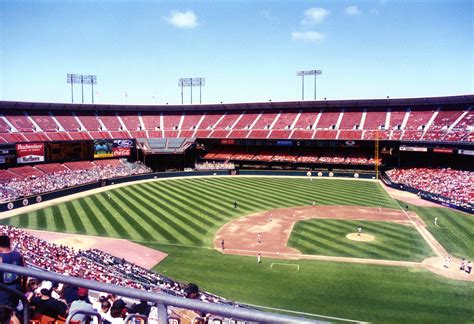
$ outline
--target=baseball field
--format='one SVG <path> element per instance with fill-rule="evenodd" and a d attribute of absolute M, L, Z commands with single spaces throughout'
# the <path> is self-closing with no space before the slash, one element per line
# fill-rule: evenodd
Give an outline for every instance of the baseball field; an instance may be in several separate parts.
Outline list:
<path fill-rule="evenodd" d="M 110 190 L 110 199 L 105 191 L 1 220 L 1 223 L 25 228 L 67 233 L 124 238 L 167 253 L 169 257 L 155 266 L 155 270 L 180 281 L 197 283 L 202 289 L 240 302 L 293 311 L 364 321 L 389 322 L 468 322 L 474 318 L 474 282 L 447 278 L 429 271 L 421 262 L 447 253 L 456 258 L 474 259 L 474 216 L 439 207 L 421 207 L 408 204 L 409 214 L 402 211 L 399 205 L 378 182 L 359 180 L 268 177 L 210 177 L 161 180 L 130 185 Z M 263 263 L 256 263 L 256 253 L 263 253 Z M 221 252 L 220 239 L 226 240 L 226 250 Z M 262 242 L 257 242 L 257 232 L 262 234 Z M 433 225 L 433 218 L 438 216 L 438 226 Z M 363 230 L 361 235 L 356 234 L 359 227 Z"/>

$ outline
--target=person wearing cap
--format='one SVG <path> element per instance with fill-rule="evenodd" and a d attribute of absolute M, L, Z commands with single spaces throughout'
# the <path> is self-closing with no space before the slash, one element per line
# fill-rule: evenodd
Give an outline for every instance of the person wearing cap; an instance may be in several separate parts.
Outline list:
<path fill-rule="evenodd" d="M 73 311 L 79 310 L 91 312 L 94 312 L 92 305 L 89 300 L 88 293 L 88 289 L 80 287 L 79 289 L 78 287 L 78 300 L 75 300 L 71 305 L 69 311 L 70 315 Z M 85 321 L 90 318 L 89 316 L 81 314 L 77 314 L 72 317 L 71 320 L 84 322 Z"/>
<path fill-rule="evenodd" d="M 62 317 L 66 318 L 67 314 L 67 305 L 60 301 L 51 297 L 51 290 L 44 288 L 41 291 L 41 295 L 33 298 L 30 304 L 33 308 L 35 312 L 40 314 L 55 318 Z"/>
<path fill-rule="evenodd" d="M 0 238 L 0 263 L 15 265 L 20 266 L 25 266 L 24 258 L 19 252 L 11 249 L 10 237 L 6 235 L 2 235 Z M 0 271 L 0 282 L 20 292 L 26 291 L 27 278 L 13 273 L 4 272 Z M 0 290 L 0 305 L 5 305 L 16 309 L 18 303 L 18 299 L 16 296 L 12 295 L 7 292 Z"/>

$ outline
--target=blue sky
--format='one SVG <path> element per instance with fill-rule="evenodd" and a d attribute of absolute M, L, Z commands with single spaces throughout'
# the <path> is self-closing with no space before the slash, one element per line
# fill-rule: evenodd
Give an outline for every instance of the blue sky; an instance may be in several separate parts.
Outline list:
<path fill-rule="evenodd" d="M 474 41 L 473 28 L 474 6 L 472 1 L 300 1 L 294 0 L 266 1 L 60 1 L 14 1 L 0 0 L 0 100 L 58 102 L 71 102 L 70 87 L 66 82 L 66 73 L 97 74 L 96 103 L 152 104 L 181 104 L 178 79 L 182 77 L 206 77 L 206 84 L 202 91 L 203 103 L 301 100 L 301 78 L 295 75 L 298 70 L 321 69 L 323 74 L 318 77 L 317 98 L 335 99 L 436 96 L 474 93 Z M 305 100 L 313 100 L 314 78 L 309 76 L 305 80 Z M 74 87 L 75 102 L 81 102 L 81 89 L 79 85 Z M 199 88 L 193 88 L 193 103 L 199 102 Z M 85 86 L 85 101 L 90 102 L 91 86 Z M 190 89 L 184 88 L 185 104 L 190 103 Z"/>

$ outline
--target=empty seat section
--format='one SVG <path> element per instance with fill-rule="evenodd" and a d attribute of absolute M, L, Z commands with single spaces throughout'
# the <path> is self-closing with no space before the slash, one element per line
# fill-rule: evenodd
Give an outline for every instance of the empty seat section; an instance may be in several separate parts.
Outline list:
<path fill-rule="evenodd" d="M 228 136 L 226 137 L 231 138 L 246 138 L 250 132 L 250 130 L 246 130 L 236 129 L 237 130 L 232 130 Z M 215 137 L 213 132 L 212 138 L 213 137 Z"/>
<path fill-rule="evenodd" d="M 94 168 L 95 166 L 92 162 L 88 161 L 78 161 L 74 162 L 67 162 L 63 164 L 68 168 L 72 170 L 86 170 Z"/>
<path fill-rule="evenodd" d="M 463 111 L 445 111 L 441 110 L 437 115 L 430 126 L 429 130 L 437 130 L 446 129 L 450 127 L 461 115 Z"/>
<path fill-rule="evenodd" d="M 24 177 L 14 173 L 9 170 L 0 170 L 0 182 L 3 181 L 7 181 L 18 178 L 24 178 Z"/>
<path fill-rule="evenodd" d="M 223 113 L 216 112 L 214 113 L 207 113 L 204 117 L 199 126 L 199 130 L 205 130 L 212 129 L 222 117 L 225 114 Z"/>
<path fill-rule="evenodd" d="M 371 130 L 380 129 L 385 126 L 386 119 L 387 113 L 386 111 L 367 111 L 366 113 L 366 117 L 364 122 L 363 129 L 367 130 Z"/>
<path fill-rule="evenodd" d="M 406 110 L 397 110 L 395 111 L 391 111 L 390 116 L 389 125 L 389 129 L 398 129 L 402 124 L 406 114 Z"/>
<path fill-rule="evenodd" d="M 28 112 L 29 115 L 40 128 L 45 132 L 52 132 L 57 130 L 58 126 L 52 118 L 47 111 L 32 111 Z"/>
<path fill-rule="evenodd" d="M 137 112 L 119 112 L 118 114 L 120 117 L 126 128 L 130 131 L 134 131 L 139 130 L 140 126 L 141 127 L 139 119 Z"/>
<path fill-rule="evenodd" d="M 101 112 L 99 116 L 100 119 L 108 131 L 116 131 L 123 130 L 123 128 L 119 120 L 115 114 L 116 113 L 110 112 Z"/>
<path fill-rule="evenodd" d="M 208 136 L 211 138 L 226 138 L 231 132 L 232 131 L 220 129 L 216 129 L 212 131 L 212 133 Z M 247 132 L 248 134 L 248 131 Z"/>
<path fill-rule="evenodd" d="M 144 138 L 148 137 L 146 135 L 146 131 L 129 131 L 133 139 L 134 138 Z"/>
<path fill-rule="evenodd" d="M 1 117 L 0 119 L 0 133 L 6 133 L 10 132 L 10 127 Z"/>
<path fill-rule="evenodd" d="M 72 112 L 58 112 L 56 111 L 52 113 L 54 115 L 56 119 L 66 131 L 76 131 L 80 130 L 80 126 L 76 119 L 71 113 Z"/>
<path fill-rule="evenodd" d="M 10 143 L 23 142 L 28 141 L 23 134 L 19 133 L 12 133 L 10 134 L 1 134 L 2 138 L 8 143 Z"/>
<path fill-rule="evenodd" d="M 49 132 L 45 134 L 53 141 L 64 141 L 71 140 L 71 138 L 68 134 L 68 132 Z"/>
<path fill-rule="evenodd" d="M 362 111 L 359 110 L 357 111 L 346 110 L 343 114 L 343 116 L 341 122 L 339 126 L 339 129 L 353 129 L 360 128 L 360 125 L 362 117 Z"/>
<path fill-rule="evenodd" d="M 101 126 L 96 116 L 93 112 L 76 112 L 76 114 L 79 119 L 84 126 L 88 131 L 99 131 L 101 130 Z"/>
<path fill-rule="evenodd" d="M 302 112 L 294 127 L 296 129 L 312 129 L 315 122 L 319 113 L 319 111 L 306 111 Z"/>
<path fill-rule="evenodd" d="M 44 134 L 46 133 L 25 133 L 23 134 L 26 139 L 31 142 L 36 141 L 50 141 L 50 139 Z"/>
<path fill-rule="evenodd" d="M 270 129 L 270 128 L 278 114 L 276 113 L 278 112 L 266 112 L 264 111 L 260 116 L 260 117 L 257 121 L 253 127 L 253 129 L 257 130 L 264 129 Z"/>
<path fill-rule="evenodd" d="M 186 113 L 183 118 L 183 122 L 181 126 L 181 130 L 193 130 L 197 129 L 197 126 L 203 115 L 203 113 Z"/>
<path fill-rule="evenodd" d="M 109 133 L 105 131 L 90 131 L 89 133 L 93 139 L 110 139 L 111 137 Z"/>
<path fill-rule="evenodd" d="M 114 139 L 127 138 L 131 138 L 131 137 L 127 131 L 111 131 L 110 134 Z"/>
<path fill-rule="evenodd" d="M 3 116 L 20 132 L 32 132 L 34 131 L 34 127 L 32 123 L 27 119 L 25 115 L 19 112 L 15 112 L 17 113 L 10 113 Z"/>
<path fill-rule="evenodd" d="M 433 115 L 434 111 L 420 111 L 412 110 L 410 113 L 407 123 L 405 128 L 408 130 L 420 130 L 427 125 L 428 122 Z"/>
<path fill-rule="evenodd" d="M 291 130 L 273 129 L 270 134 L 268 138 L 275 139 L 288 139 L 292 131 L 293 130 Z"/>
<path fill-rule="evenodd" d="M 180 121 L 182 116 L 182 113 L 166 113 L 164 114 L 163 115 L 163 129 L 166 130 L 178 130 L 179 128 Z"/>
<path fill-rule="evenodd" d="M 119 160 L 121 159 L 106 159 L 104 160 L 95 160 L 94 163 L 97 166 L 103 167 L 110 166 L 118 167 L 122 167 L 125 165 Z"/>
<path fill-rule="evenodd" d="M 335 126 L 336 126 L 340 113 L 339 111 L 335 112 L 331 111 L 323 111 L 317 125 L 316 126 L 317 129 L 330 129 Z"/>
<path fill-rule="evenodd" d="M 313 137 L 314 131 L 312 130 L 303 130 L 295 129 L 291 135 L 291 138 L 294 139 L 310 139 Z"/>
<path fill-rule="evenodd" d="M 258 112 L 245 112 L 245 113 L 242 117 L 235 125 L 233 128 L 234 129 L 250 129 L 250 128 L 255 121 L 259 118 L 260 113 Z"/>
<path fill-rule="evenodd" d="M 194 137 L 199 138 L 208 138 L 209 136 L 213 131 L 209 130 L 198 130 L 194 135 Z"/>
<path fill-rule="evenodd" d="M 51 173 L 63 172 L 68 170 L 66 167 L 59 163 L 50 163 L 46 164 L 39 164 L 35 165 L 35 168 L 42 171 L 42 172 L 50 174 Z"/>
<path fill-rule="evenodd" d="M 160 114 L 158 113 L 150 113 L 146 112 L 148 113 L 142 113 L 142 119 L 146 130 L 150 130 L 161 129 L 160 118 Z"/>
<path fill-rule="evenodd" d="M 228 129 L 233 126 L 237 119 L 240 117 L 241 113 L 228 113 L 219 121 L 214 125 L 214 129 Z"/>
<path fill-rule="evenodd" d="M 358 130 L 340 130 L 339 132 L 338 139 L 343 140 L 360 140 L 362 136 L 362 131 Z"/>
<path fill-rule="evenodd" d="M 314 138 L 317 139 L 336 139 L 336 138 L 338 131 L 336 130 L 317 130 L 315 135 Z"/>
<path fill-rule="evenodd" d="M 246 137 L 249 138 L 262 139 L 267 138 L 270 132 L 270 130 L 254 129 L 256 130 L 251 130 L 249 135 Z"/>
<path fill-rule="evenodd" d="M 279 130 L 290 129 L 296 118 L 298 114 L 299 113 L 291 112 L 285 112 L 283 111 L 280 115 L 276 122 L 274 124 L 272 128 L 272 129 L 277 130 Z"/>
<path fill-rule="evenodd" d="M 90 135 L 86 132 L 68 132 L 69 136 L 74 140 L 88 140 L 92 139 Z"/>
<path fill-rule="evenodd" d="M 16 174 L 21 176 L 24 177 L 38 177 L 44 174 L 43 172 L 31 166 L 20 166 L 22 167 L 18 167 L 10 168 L 9 170 Z"/>

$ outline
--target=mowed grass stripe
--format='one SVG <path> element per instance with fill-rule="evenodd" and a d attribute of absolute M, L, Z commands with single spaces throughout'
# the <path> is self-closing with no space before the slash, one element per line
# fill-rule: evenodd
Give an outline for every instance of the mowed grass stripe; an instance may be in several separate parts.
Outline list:
<path fill-rule="evenodd" d="M 327 234 L 327 230 L 325 231 L 317 231 L 313 229 L 309 228 L 305 228 L 301 240 L 307 240 L 313 237 L 317 237 L 316 241 L 326 244 L 326 252 L 330 252 L 333 250 L 337 249 L 340 251 L 344 251 L 344 253 L 358 255 L 375 256 L 378 258 L 390 258 L 390 256 L 394 254 L 400 257 L 398 251 L 392 250 L 380 251 L 380 247 L 377 251 L 373 251 L 373 248 L 367 245 L 354 242 L 354 244 L 348 244 L 348 239 L 344 236 L 354 231 L 352 231 L 347 228 L 342 228 L 338 231 L 334 231 L 333 235 Z M 349 227 L 353 228 L 352 225 Z"/>
<path fill-rule="evenodd" d="M 122 226 L 116 222 L 114 215 L 110 212 L 110 208 L 104 204 L 105 200 L 105 193 L 101 193 L 103 194 L 91 196 L 91 199 L 95 205 L 101 213 L 103 217 L 101 216 L 102 224 L 109 236 L 118 237 L 120 232 L 126 231 L 125 227 Z"/>
<path fill-rule="evenodd" d="M 234 200 L 238 202 L 238 214 L 245 214 L 262 208 L 263 200 L 259 198 L 255 200 L 253 199 L 249 199 L 249 192 L 232 186 L 228 186 L 227 189 L 223 187 L 217 187 L 213 184 L 206 183 L 204 184 L 196 184 L 194 188 L 202 193 L 201 197 L 204 195 L 208 196 L 210 200 L 215 202 L 218 205 L 225 206 L 222 208 L 227 208 L 232 209 Z"/>
<path fill-rule="evenodd" d="M 186 216 L 192 216 L 188 219 L 192 224 L 193 227 L 196 226 L 195 229 L 199 231 L 205 231 L 207 227 L 214 226 L 217 224 L 216 220 L 222 220 L 222 218 L 217 217 L 213 218 L 214 222 L 210 222 L 209 217 L 204 216 L 203 213 L 199 213 L 200 208 L 196 202 L 184 198 L 188 191 L 182 191 L 175 186 L 163 187 L 166 189 L 169 196 L 175 201 L 177 206 L 184 212 Z"/>
<path fill-rule="evenodd" d="M 67 213 L 71 219 L 72 220 L 72 224 L 74 228 L 74 232 L 82 234 L 86 233 L 86 230 L 83 223 L 81 218 L 77 212 L 76 210 L 77 206 L 77 201 L 70 201 L 65 203 L 66 209 L 67 209 Z"/>
<path fill-rule="evenodd" d="M 131 224 L 142 237 L 146 240 L 152 241 L 156 240 L 154 233 L 160 234 L 160 236 L 171 242 L 176 242 L 176 229 L 172 226 L 160 220 L 156 220 L 156 215 L 150 215 L 155 213 L 154 207 L 150 205 L 149 201 L 143 199 L 134 193 L 135 191 L 123 186 L 116 194 L 129 206 L 130 213 L 128 215 L 124 215 L 131 223 Z"/>
<path fill-rule="evenodd" d="M 124 237 L 137 240 L 199 245 L 212 243 L 212 233 L 232 218 L 251 213 L 276 208 L 311 204 L 315 195 L 319 196 L 317 204 L 325 203 L 355 205 L 362 203 L 371 193 L 378 191 L 377 184 L 353 181 L 316 180 L 281 178 L 211 178 L 204 179 L 191 178 L 153 182 L 111 190 L 112 200 L 106 199 L 103 193 L 93 198 L 83 198 L 67 204 L 61 211 L 63 225 L 57 214 L 53 219 L 51 208 L 47 208 L 43 217 L 38 213 L 31 213 L 11 221 L 18 223 L 18 219 L 28 219 L 27 225 L 40 227 L 44 229 L 62 229 L 65 225 L 65 231 Z M 335 188 L 348 193 L 357 193 L 358 186 L 365 197 L 351 197 L 346 194 L 342 196 L 331 191 Z M 232 208 L 235 200 L 239 205 L 237 209 Z M 156 214 L 160 207 L 160 215 Z"/>
<path fill-rule="evenodd" d="M 194 189 L 193 191 L 181 191 L 181 195 L 189 200 L 200 214 L 206 214 L 207 220 L 213 224 L 219 223 L 225 220 L 226 218 L 231 216 L 229 209 L 212 202 L 217 202 L 217 200 L 213 200 L 211 195 L 206 194 L 208 193 L 199 194 L 201 191 Z M 222 217 L 217 216 L 217 211 Z M 178 188 L 182 187 L 176 186 Z"/>
<path fill-rule="evenodd" d="M 337 189 L 342 193 L 336 197 L 334 195 L 329 188 L 319 184 L 315 186 L 302 186 L 302 188 L 297 188 L 293 193 L 300 196 L 302 192 L 308 193 L 304 195 L 307 199 L 302 203 L 305 205 L 315 201 L 319 204 L 332 205 L 368 205 L 367 197 L 363 196 L 370 191 L 366 190 L 362 191 L 364 195 L 356 196 L 360 194 L 354 190 L 357 187 L 349 186 L 341 186 Z M 281 187 L 285 186 L 285 182 L 281 181 L 280 185 Z M 371 191 L 370 200 L 378 199 L 374 198 Z M 309 183 L 316 183 L 319 181 L 309 181 Z M 332 182 L 331 180 L 327 180 L 325 183 Z M 370 201 L 374 206 L 377 203 Z M 347 181 L 341 183 L 345 185 Z M 374 188 L 372 185 L 370 189 Z"/>
<path fill-rule="evenodd" d="M 335 256 L 341 256 L 398 260 L 419 261 L 434 254 L 429 247 L 414 228 L 403 225 L 392 223 L 385 223 L 385 228 L 381 228 L 377 226 L 379 222 L 371 221 L 354 221 L 323 219 L 313 219 L 309 220 L 297 222 L 291 235 L 288 245 L 294 247 L 307 254 L 319 254 Z M 358 242 L 347 239 L 346 234 L 357 232 L 357 227 L 363 227 L 363 234 L 370 234 L 375 236 L 375 240 L 371 242 Z M 403 237 L 391 235 L 391 233 L 398 230 L 401 233 L 403 233 Z"/>
<path fill-rule="evenodd" d="M 472 239 L 474 236 L 474 216 L 451 209 L 439 207 L 424 207 L 407 204 L 410 210 L 416 213 L 423 219 L 429 231 L 443 246 L 450 254 L 456 257 L 474 260 L 474 244 L 472 244 Z M 438 216 L 438 226 L 434 226 L 434 218 Z M 404 202 L 400 202 L 401 204 L 405 204 Z"/>
<path fill-rule="evenodd" d="M 128 233 L 123 233 L 133 239 L 154 240 L 153 235 L 148 231 L 144 228 L 140 222 L 141 218 L 137 213 L 141 213 L 141 209 L 136 203 L 123 193 L 123 188 L 114 191 L 115 196 L 112 200 L 114 205 L 115 210 L 116 210 L 122 219 L 124 223 L 128 225 Z"/>
<path fill-rule="evenodd" d="M 181 240 L 184 240 L 192 242 L 201 242 L 197 235 L 198 228 L 194 228 L 186 221 L 190 219 L 189 215 L 182 215 L 178 207 L 174 203 L 171 197 L 160 192 L 156 192 L 154 197 L 141 189 L 135 187 L 135 191 L 141 192 L 141 196 L 136 195 L 132 190 L 126 190 L 130 197 L 141 203 L 142 206 L 157 213 L 152 217 L 147 217 L 150 225 L 157 226 L 161 226 L 160 233 L 164 228 L 163 223 L 167 224 L 175 233 L 177 232 L 181 236 Z M 175 235 L 175 239 L 179 241 L 179 238 Z M 158 199 L 160 196 L 162 199 Z"/>
<path fill-rule="evenodd" d="M 249 211 L 254 211 L 261 210 L 266 206 L 271 207 L 269 206 L 275 205 L 279 202 L 285 202 L 290 203 L 292 199 L 284 198 L 278 195 L 278 191 L 274 190 L 272 195 L 268 187 L 251 186 L 244 183 L 239 183 L 238 185 L 234 184 L 227 184 L 226 187 L 232 190 L 235 195 L 223 195 L 224 188 L 216 190 L 216 194 L 225 197 L 229 197 L 228 203 L 230 207 L 232 205 L 234 200 L 238 202 L 239 208 L 241 209 L 249 207 Z M 270 204 L 267 202 L 272 202 L 275 204 Z M 211 183 L 210 186 L 214 186 Z"/>
<path fill-rule="evenodd" d="M 98 217 L 99 215 L 98 210 L 92 201 L 92 200 L 89 196 L 79 200 L 79 204 L 80 204 L 85 214 L 89 224 L 86 223 L 85 225 L 89 233 L 91 231 L 98 235 L 103 236 L 107 235 L 107 232 L 103 226 L 101 221 Z"/>

